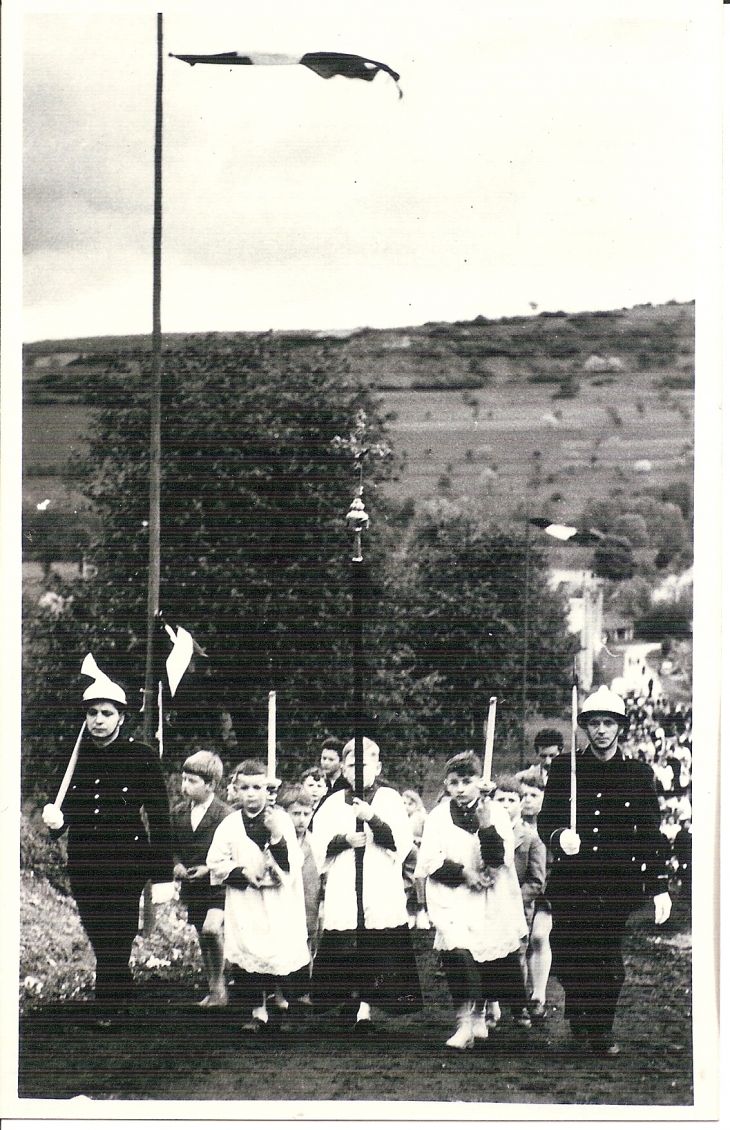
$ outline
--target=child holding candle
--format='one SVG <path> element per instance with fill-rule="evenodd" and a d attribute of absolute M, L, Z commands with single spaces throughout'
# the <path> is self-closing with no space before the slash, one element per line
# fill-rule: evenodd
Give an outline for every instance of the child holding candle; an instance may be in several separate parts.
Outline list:
<path fill-rule="evenodd" d="M 484 1001 L 504 1000 L 520 1010 L 524 1005 L 524 990 L 519 961 L 520 940 L 528 934 L 514 862 L 514 838 L 508 814 L 483 793 L 482 771 L 478 758 L 469 751 L 451 758 L 445 766 L 445 785 L 450 801 L 437 806 L 426 819 L 416 875 L 425 879 L 428 913 L 436 930 L 434 948 L 439 952 L 457 1014 L 457 1029 L 446 1042 L 448 1047 L 463 1050 L 473 1047 L 475 1038 L 486 1039 L 489 1034 L 482 1008 Z"/>
<path fill-rule="evenodd" d="M 309 967 L 310 956 L 307 941 L 307 925 L 301 877 L 303 858 L 292 821 L 285 812 L 267 804 L 267 768 L 260 761 L 248 760 L 238 764 L 232 775 L 232 788 L 240 809 L 231 813 L 217 826 L 206 861 L 213 885 L 225 885 L 225 957 L 236 969 L 236 984 L 251 1013 L 245 1028 L 255 1030 L 269 1021 L 264 998 L 275 982 Z"/>

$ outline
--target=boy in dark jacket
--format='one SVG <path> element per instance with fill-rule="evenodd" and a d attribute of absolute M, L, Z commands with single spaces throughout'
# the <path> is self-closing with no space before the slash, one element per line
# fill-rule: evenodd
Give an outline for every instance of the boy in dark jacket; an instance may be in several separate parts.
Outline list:
<path fill-rule="evenodd" d="M 185 799 L 172 811 L 174 878 L 181 880 L 180 900 L 187 905 L 188 921 L 197 931 L 210 992 L 199 1002 L 202 1007 L 219 1007 L 227 1004 L 227 991 L 223 973 L 224 963 L 223 935 L 225 888 L 211 886 L 206 859 L 216 828 L 232 810 L 214 794 L 223 776 L 223 766 L 219 756 L 204 750 L 187 757 L 182 772 L 182 792 Z"/>
<path fill-rule="evenodd" d="M 520 964 L 526 989 L 531 993 L 530 1007 L 533 1017 L 540 1019 L 544 1016 L 544 1002 L 545 990 L 532 983 L 532 971 L 531 952 L 532 930 L 537 907 L 543 907 L 546 878 L 546 849 L 539 837 L 536 827 L 524 821 L 522 817 L 522 800 L 527 787 L 515 776 L 504 775 L 497 778 L 493 800 L 504 807 L 510 817 L 515 840 L 514 862 L 523 902 L 525 916 L 530 934 L 522 940 L 520 951 Z"/>

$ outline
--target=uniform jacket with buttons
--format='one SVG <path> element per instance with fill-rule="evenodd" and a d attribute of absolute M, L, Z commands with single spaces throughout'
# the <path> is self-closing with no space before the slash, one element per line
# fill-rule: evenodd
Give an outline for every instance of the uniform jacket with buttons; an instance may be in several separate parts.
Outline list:
<path fill-rule="evenodd" d="M 547 890 L 549 899 L 585 894 L 604 895 L 612 899 L 619 897 L 629 906 L 639 905 L 643 899 L 667 889 L 666 869 L 659 828 L 660 814 L 651 769 L 643 762 L 623 757 L 620 750 L 608 761 L 601 761 L 588 749 L 578 753 L 576 759 L 577 795 L 577 831 L 581 840 L 580 852 L 573 856 L 564 856 L 558 844 L 559 832 L 570 825 L 570 754 L 560 754 L 551 765 L 542 808 L 538 818 L 538 832 L 552 856 L 552 868 Z"/>
<path fill-rule="evenodd" d="M 70 873 L 97 870 L 100 875 L 108 868 L 125 870 L 143 880 L 168 881 L 172 865 L 172 846 L 168 796 L 156 752 L 136 739 L 119 736 L 107 747 L 97 748 L 86 733 L 81 743 L 78 760 L 71 785 L 62 806 L 66 824 L 59 834 L 68 828 L 68 865 Z M 140 811 L 144 807 L 149 836 Z"/>

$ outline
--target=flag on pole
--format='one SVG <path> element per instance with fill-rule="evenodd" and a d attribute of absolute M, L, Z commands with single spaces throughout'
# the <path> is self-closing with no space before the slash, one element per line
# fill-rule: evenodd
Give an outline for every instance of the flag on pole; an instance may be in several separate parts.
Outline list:
<path fill-rule="evenodd" d="M 266 65 L 270 66 L 291 65 L 303 65 L 323 78 L 328 79 L 338 75 L 348 78 L 354 78 L 371 82 L 380 71 L 387 73 L 394 81 L 402 99 L 402 92 L 398 84 L 400 75 L 386 64 L 357 55 L 334 52 L 321 52 L 307 53 L 301 56 L 255 52 L 242 53 L 233 51 L 210 55 L 178 55 L 170 52 L 170 57 L 177 58 L 193 66 L 198 63 L 224 65 Z"/>
<path fill-rule="evenodd" d="M 529 522 L 551 536 L 565 542 L 570 541 L 575 545 L 584 546 L 597 545 L 605 539 L 605 535 L 596 529 L 580 530 L 574 527 L 552 522 L 548 519 L 538 518 L 530 518 Z"/>
<path fill-rule="evenodd" d="M 165 624 L 165 630 L 172 641 L 173 646 L 165 662 L 166 669 L 171 696 L 174 696 L 184 674 L 188 668 L 194 652 L 194 639 L 188 631 L 178 626 L 176 633 L 169 624 Z"/>

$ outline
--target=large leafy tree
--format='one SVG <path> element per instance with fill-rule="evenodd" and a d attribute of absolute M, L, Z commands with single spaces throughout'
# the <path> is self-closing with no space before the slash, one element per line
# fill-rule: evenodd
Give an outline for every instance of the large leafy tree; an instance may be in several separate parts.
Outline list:
<path fill-rule="evenodd" d="M 168 622 L 186 626 L 207 651 L 175 700 L 168 736 L 174 745 L 219 738 L 221 712 L 230 713 L 238 743 L 235 754 L 265 750 L 266 694 L 270 687 L 279 691 L 279 734 L 290 754 L 317 743 L 324 731 L 345 727 L 351 684 L 348 626 L 350 621 L 349 542 L 344 520 L 355 483 L 351 436 L 372 453 L 365 462 L 368 508 L 377 510 L 381 502 L 376 483 L 390 473 L 381 410 L 366 388 L 350 377 L 344 363 L 321 346 L 300 350 L 265 336 L 257 339 L 205 339 L 166 353 L 163 404 L 161 511 L 161 608 Z M 28 634 L 34 659 L 26 690 L 26 737 L 35 749 L 69 745 L 78 716 L 73 704 L 81 656 L 91 647 L 100 665 L 138 690 L 144 665 L 148 545 L 148 405 L 146 363 L 142 357 L 139 386 L 123 406 L 99 407 L 89 430 L 89 454 L 74 470 L 101 522 L 102 533 L 92 552 L 99 574 L 76 591 L 60 613 L 57 608 L 35 621 Z M 382 558 L 374 545 L 374 569 Z"/>
<path fill-rule="evenodd" d="M 546 712 L 562 711 L 569 696 L 570 670 L 575 643 L 566 636 L 564 603 L 546 585 L 545 562 L 539 550 L 531 546 L 528 582 L 525 586 L 525 537 L 488 522 L 465 507 L 442 501 L 426 507 L 414 523 L 393 572 L 392 586 L 399 610 L 394 619 L 414 659 L 413 674 L 419 677 L 439 675 L 441 688 L 441 713 L 434 739 L 452 749 L 479 742 L 490 696 L 497 695 L 501 734 L 514 739 L 521 725 L 526 587 L 528 636 L 527 695 L 529 708 Z"/>

